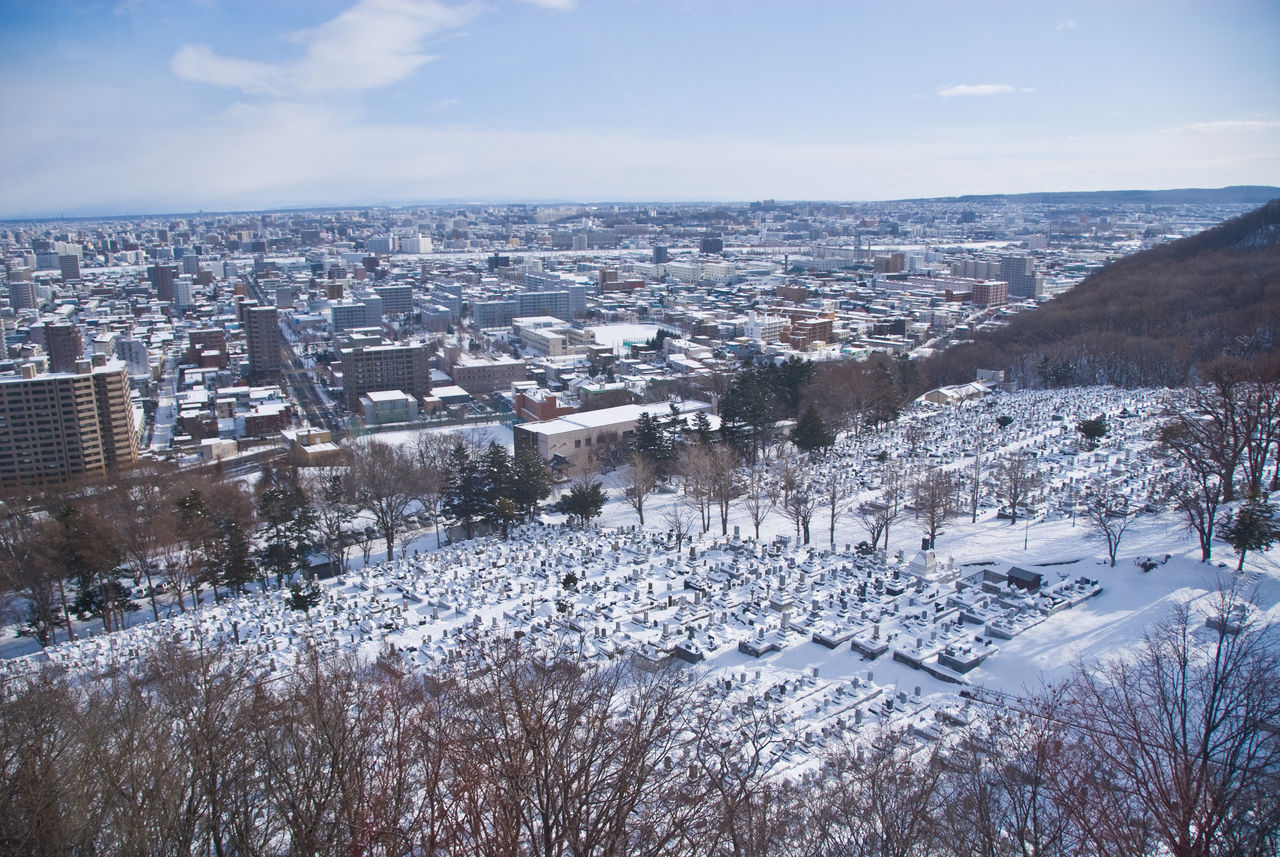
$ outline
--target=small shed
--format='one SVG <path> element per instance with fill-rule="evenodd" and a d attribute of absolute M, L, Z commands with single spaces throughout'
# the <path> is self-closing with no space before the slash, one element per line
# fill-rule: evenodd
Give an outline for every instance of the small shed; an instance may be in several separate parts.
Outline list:
<path fill-rule="evenodd" d="M 1043 575 L 1037 572 L 1029 571 L 1015 566 L 1010 568 L 1007 574 L 1008 583 L 1012 586 L 1033 593 L 1038 591 L 1043 581 Z"/>

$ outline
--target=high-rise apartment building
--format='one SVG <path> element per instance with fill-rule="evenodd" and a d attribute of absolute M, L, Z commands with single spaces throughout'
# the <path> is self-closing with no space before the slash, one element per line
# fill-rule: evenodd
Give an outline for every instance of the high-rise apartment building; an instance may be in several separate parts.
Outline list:
<path fill-rule="evenodd" d="M 273 377 L 281 372 L 281 337 L 278 320 L 278 312 L 275 306 L 244 306 L 243 321 L 246 332 L 250 380 L 258 381 Z"/>
<path fill-rule="evenodd" d="M 58 255 L 58 261 L 61 278 L 64 282 L 81 279 L 80 260 L 79 256 L 68 254 Z"/>
<path fill-rule="evenodd" d="M 348 409 L 354 412 L 359 410 L 359 398 L 369 391 L 382 391 L 399 390 L 419 399 L 430 395 L 430 353 L 426 345 L 413 345 L 390 345 L 350 348 L 341 351 L 343 387 Z"/>
<path fill-rule="evenodd" d="M 49 367 L 51 372 L 75 372 L 78 361 L 84 359 L 84 349 L 82 337 L 77 326 L 69 322 L 46 324 L 44 328 L 44 345 L 49 358 Z"/>
<path fill-rule="evenodd" d="M 96 366 L 82 359 L 71 373 L 36 373 L 32 365 L 24 365 L 22 374 L 0 378 L 0 484 L 55 484 L 82 477 L 98 477 L 136 462 L 138 438 L 131 405 L 128 372 L 123 363 L 99 359 Z"/>
<path fill-rule="evenodd" d="M 1043 298 L 1044 290 L 1043 276 L 1036 273 L 1034 259 L 1028 256 L 1006 256 L 1001 259 L 999 279 L 1008 283 L 1008 297 L 1027 298 Z"/>
<path fill-rule="evenodd" d="M 38 296 L 35 283 L 31 281 L 20 281 L 16 282 L 11 280 L 8 287 L 10 303 L 11 308 L 16 312 L 25 309 L 36 309 L 39 305 Z"/>
<path fill-rule="evenodd" d="M 155 289 L 158 299 L 163 302 L 173 302 L 173 284 L 177 276 L 177 267 L 173 265 L 154 265 L 147 268 L 147 277 Z"/>

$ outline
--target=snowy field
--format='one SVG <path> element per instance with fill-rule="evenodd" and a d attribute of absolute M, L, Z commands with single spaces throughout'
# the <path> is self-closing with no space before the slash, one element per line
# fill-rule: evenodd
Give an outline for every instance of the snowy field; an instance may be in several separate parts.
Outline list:
<path fill-rule="evenodd" d="M 765 520 L 758 541 L 741 500 L 731 507 L 727 536 L 719 535 L 719 522 L 676 550 L 667 530 L 667 512 L 683 501 L 678 493 L 653 493 L 645 505 L 645 529 L 622 497 L 625 471 L 603 476 L 611 498 L 595 527 L 572 531 L 553 513 L 503 539 L 492 537 L 437 548 L 434 532 L 423 527 L 389 563 L 379 542 L 367 568 L 358 556 L 348 558 L 348 575 L 326 583 L 323 603 L 308 614 L 288 610 L 281 592 L 266 592 L 47 650 L 48 659 L 78 669 L 103 670 L 116 658 L 133 656 L 148 641 L 213 635 L 251 647 L 269 672 L 286 671 L 307 642 L 375 657 L 387 644 L 407 653 L 426 669 L 446 669 L 473 635 L 521 633 L 535 645 L 569 646 L 601 664 L 623 657 L 641 665 L 674 658 L 742 695 L 766 700 L 789 731 L 787 767 L 802 766 L 828 742 L 868 724 L 887 721 L 936 730 L 938 711 L 959 711 L 965 686 L 1023 696 L 1061 678 L 1074 663 L 1122 654 L 1178 602 L 1192 601 L 1207 609 L 1219 587 L 1235 587 L 1254 600 L 1259 622 L 1280 622 L 1280 568 L 1270 554 L 1251 553 L 1239 575 L 1229 546 L 1218 543 L 1213 563 L 1200 563 L 1198 543 L 1171 511 L 1140 518 L 1125 534 L 1114 569 L 1107 562 L 1105 543 L 1072 513 L 1071 490 L 1099 473 L 1121 481 L 1138 496 L 1151 489 L 1162 465 L 1151 456 L 1149 434 L 1158 416 L 1162 393 L 1097 390 L 1003 396 L 995 404 L 913 411 L 889 431 L 844 441 L 811 471 L 819 487 L 832 478 L 849 483 L 859 500 L 876 496 L 880 453 L 899 463 L 935 463 L 962 471 L 979 436 L 989 461 L 1008 451 L 1035 452 L 1049 491 L 1034 517 L 1011 524 L 987 504 L 972 524 L 967 513 L 945 523 L 932 559 L 920 551 L 921 525 L 907 512 L 891 526 L 888 549 L 872 556 L 851 549 L 868 536 L 850 513 L 837 517 L 833 551 L 826 509 L 815 511 L 809 545 L 796 545 L 793 524 L 776 511 Z M 984 571 L 1004 573 L 1015 566 L 1044 575 L 1040 594 L 976 585 Z M 1108 413 L 1114 431 L 1096 452 L 1076 449 L 1075 421 L 1099 413 Z M 26 671 L 32 662 L 18 657 L 0 664 L 0 671 Z M 988 431 L 997 414 L 1015 417 L 1007 431 Z M 946 665 L 968 658 L 980 663 L 966 672 Z M 1149 572 L 1135 564 L 1146 557 L 1157 563 Z"/>
<path fill-rule="evenodd" d="M 594 334 L 597 342 L 613 349 L 615 353 L 620 353 L 625 350 L 627 342 L 633 344 L 646 342 L 656 336 L 659 326 L 651 324 L 608 324 L 591 326 L 587 328 Z"/>

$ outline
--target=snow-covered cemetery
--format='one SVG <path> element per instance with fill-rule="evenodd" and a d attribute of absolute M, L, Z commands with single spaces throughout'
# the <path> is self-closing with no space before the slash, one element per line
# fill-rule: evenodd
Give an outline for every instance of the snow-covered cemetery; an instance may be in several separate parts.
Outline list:
<path fill-rule="evenodd" d="M 709 513 L 702 527 L 693 490 L 674 477 L 649 498 L 642 528 L 625 496 L 625 468 L 603 476 L 609 497 L 599 518 L 580 528 L 551 512 L 508 532 L 437 546 L 441 536 L 424 527 L 383 562 L 349 557 L 350 571 L 321 582 L 315 606 L 294 610 L 288 589 L 268 588 L 178 612 L 110 634 L 91 634 L 0 663 L 4 674 L 24 673 L 44 662 L 100 673 L 164 640 L 230 642 L 253 654 L 264 676 L 288 673 L 307 649 L 351 651 L 370 659 L 396 651 L 428 673 L 460 663 L 482 638 L 521 639 L 531 646 L 571 650 L 590 662 L 656 670 L 672 662 L 762 708 L 783 732 L 769 750 L 781 758 L 780 772 L 802 770 L 827 746 L 874 725 L 893 724 L 930 740 L 965 718 L 969 700 L 986 695 L 1017 698 L 1050 683 L 1079 659 L 1120 655 L 1170 604 L 1187 603 L 1209 615 L 1218 592 L 1227 587 L 1265 624 L 1280 619 L 1280 568 L 1262 551 L 1249 554 L 1240 573 L 1225 543 L 1206 564 L 1184 519 L 1160 495 L 1170 465 L 1153 451 L 1156 430 L 1170 402 L 1168 391 L 1094 388 L 996 395 L 945 406 L 921 402 L 886 429 L 845 436 L 801 467 L 781 444 L 775 462 L 742 469 L 724 528 Z M 930 548 L 926 503 L 903 486 L 931 467 L 952 477 L 948 507 Z M 1028 489 L 1012 513 L 996 471 L 1013 454 L 1029 463 Z M 1091 521 L 1087 488 L 1113 491 L 1110 523 L 1118 549 L 1112 563 L 1106 533 Z M 1080 436 L 1079 423 L 1104 415 L 1109 432 L 1094 445 Z M 809 497 L 798 511 L 783 498 L 785 477 Z M 767 498 L 750 510 L 753 475 L 763 482 Z"/>

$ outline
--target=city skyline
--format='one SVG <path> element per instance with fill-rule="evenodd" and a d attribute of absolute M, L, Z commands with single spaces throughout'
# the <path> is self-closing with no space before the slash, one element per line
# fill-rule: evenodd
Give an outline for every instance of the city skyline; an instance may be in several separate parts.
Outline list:
<path fill-rule="evenodd" d="M 832 3 L 625 2 L 537 0 L 463 4 L 405 0 L 278 2 L 259 8 L 233 1 L 9 3 L 0 14 L 8 130 L 0 146 L 9 173 L 0 200 L 0 218 L 418 203 L 435 201 L 844 199 L 865 200 L 986 193 L 1280 184 L 1280 80 L 1269 52 L 1280 36 L 1280 9 L 1265 3 L 1147 5 L 1084 3 L 1030 9 L 1008 4 L 919 4 L 883 9 Z"/>

